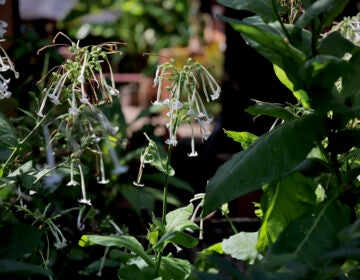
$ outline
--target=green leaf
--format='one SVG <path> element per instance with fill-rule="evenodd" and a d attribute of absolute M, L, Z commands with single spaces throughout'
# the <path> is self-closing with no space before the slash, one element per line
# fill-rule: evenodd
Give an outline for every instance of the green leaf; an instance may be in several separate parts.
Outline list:
<path fill-rule="evenodd" d="M 10 151 L 18 145 L 18 140 L 15 135 L 13 129 L 6 119 L 4 115 L 0 113 L 0 161 L 6 161 L 10 155 L 12 151 Z"/>
<path fill-rule="evenodd" d="M 307 26 L 313 21 L 321 17 L 321 20 L 324 25 L 327 26 L 332 24 L 334 19 L 341 13 L 349 1 L 350 0 L 317 0 L 309 6 L 307 8 L 303 14 L 298 18 L 295 24 L 298 28 L 302 28 Z"/>
<path fill-rule="evenodd" d="M 268 133 L 263 135 L 247 149 L 238 153 L 233 155 L 231 159 L 220 166 L 215 174 L 209 181 L 206 190 L 203 212 L 204 217 L 205 216 L 222 205 L 250 192 L 258 190 L 265 184 L 270 182 L 277 181 L 289 174 L 293 169 L 303 161 L 314 146 L 316 141 L 320 141 L 325 135 L 325 119 L 314 114 L 303 117 L 292 120 L 276 127 Z"/>
<path fill-rule="evenodd" d="M 109 236 L 89 235 L 83 235 L 79 242 L 79 246 L 89 246 L 95 244 L 105 246 L 113 246 L 121 248 L 126 248 L 133 252 L 138 256 L 142 258 L 150 267 L 155 267 L 154 261 L 148 256 L 140 242 L 135 238 L 131 236 Z"/>
<path fill-rule="evenodd" d="M 224 128 L 224 132 L 231 138 L 235 141 L 240 143 L 243 149 L 247 149 L 256 139 L 257 141 L 258 136 L 253 134 L 249 132 L 240 132 L 225 130 Z"/>
<path fill-rule="evenodd" d="M 23 256 L 23 255 L 32 253 L 35 248 L 39 243 L 43 232 L 36 227 L 24 224 L 19 224 L 16 223 L 12 224 L 6 224 L 0 228 L 0 234 L 2 241 L 0 247 L 0 258 L 5 259 L 17 259 Z"/>
<path fill-rule="evenodd" d="M 120 269 L 119 268 L 118 275 L 119 279 L 124 280 L 139 280 L 154 279 L 155 271 L 155 270 L 148 267 L 141 269 L 135 264 L 131 264 L 125 266 Z"/>
<path fill-rule="evenodd" d="M 177 231 L 174 233 L 174 237 L 172 237 L 169 241 L 177 245 L 186 247 L 187 248 L 194 248 L 198 243 L 199 242 L 198 239 L 184 232 Z"/>
<path fill-rule="evenodd" d="M 327 89 L 334 87 L 334 83 L 345 73 L 349 70 L 348 64 L 345 60 L 335 57 L 327 55 L 319 55 L 305 62 L 303 69 L 302 67 L 299 72 L 302 78 L 310 87 L 313 86 L 317 88 L 319 87 Z"/>
<path fill-rule="evenodd" d="M 240 1 L 234 0 L 218 0 L 217 2 L 222 5 L 238 10 L 245 10 L 261 16 L 266 22 L 276 21 L 277 19 L 277 15 L 274 11 L 271 0 L 260 0 L 256 1 L 250 0 L 244 0 Z M 277 2 L 276 5 L 278 6 Z"/>
<path fill-rule="evenodd" d="M 295 98 L 300 101 L 303 107 L 306 108 L 310 108 L 309 98 L 307 92 L 301 89 L 299 90 L 295 90 L 294 87 L 293 83 L 290 81 L 285 72 L 285 71 L 276 65 L 274 65 L 274 70 L 277 77 L 280 81 L 283 84 L 290 90 L 291 90 Z"/>
<path fill-rule="evenodd" d="M 334 56 L 339 58 L 343 58 L 346 53 L 353 54 L 360 49 L 359 48 L 359 47 L 354 44 L 350 41 L 345 38 L 340 32 L 335 31 L 330 33 L 323 38 L 319 41 L 319 53 L 322 55 L 329 55 Z"/>
<path fill-rule="evenodd" d="M 39 266 L 18 261 L 5 259 L 1 259 L 0 262 L 0 275 L 14 275 L 30 277 L 33 274 L 45 276 L 51 278 L 52 274 L 50 270 L 46 270 L 43 268 Z M 11 279 L 15 279 L 15 276 L 14 278 Z"/>
<path fill-rule="evenodd" d="M 293 221 L 289 225 L 279 236 L 276 242 L 270 247 L 264 259 L 265 264 L 267 262 L 271 263 L 272 259 L 282 256 L 286 256 L 287 261 L 279 264 L 276 268 L 287 271 L 291 271 L 290 267 L 296 265 L 301 266 L 303 271 L 321 271 L 322 265 L 326 265 L 330 257 L 327 255 L 339 245 L 339 239 L 338 235 L 341 230 L 349 224 L 350 214 L 348 207 L 340 206 L 337 201 L 332 200 L 328 200 Z"/>
<path fill-rule="evenodd" d="M 131 205 L 135 212 L 140 216 L 141 210 L 144 209 L 148 210 L 150 213 L 154 211 L 155 202 L 155 198 L 152 194 L 152 193 L 147 192 L 146 188 L 140 188 L 129 185 L 130 186 L 125 186 L 121 188 L 121 193 Z"/>
<path fill-rule="evenodd" d="M 166 214 L 166 231 L 182 231 L 188 228 L 192 229 L 196 229 L 199 227 L 194 223 L 189 220 L 189 219 L 193 213 L 194 207 L 192 203 L 188 205 L 174 210 Z"/>
<path fill-rule="evenodd" d="M 293 119 L 296 117 L 293 113 L 288 110 L 281 105 L 272 103 L 267 103 L 259 101 L 257 101 L 256 104 L 247 108 L 246 111 L 247 112 L 253 115 L 264 115 L 284 120 L 288 120 Z"/>
<path fill-rule="evenodd" d="M 281 28 L 265 24 L 263 21 L 256 16 L 242 20 L 238 20 L 226 17 L 221 17 L 222 20 L 232 25 L 232 27 L 242 35 L 248 44 L 273 64 L 277 65 L 286 72 L 288 77 L 294 85 L 294 89 L 297 90 L 303 88 L 303 81 L 299 79 L 298 69 L 305 62 L 306 54 L 299 49 L 290 44 L 287 40 L 284 39 Z"/>
<path fill-rule="evenodd" d="M 167 257 L 162 257 L 161 261 L 160 270 L 160 277 L 161 275 L 163 280 L 182 279 L 186 279 L 190 276 L 191 272 L 191 265 L 189 261 L 184 259 L 175 258 L 165 256 Z"/>
<path fill-rule="evenodd" d="M 255 260 L 259 258 L 259 254 L 256 248 L 258 237 L 258 232 L 241 232 L 232 236 L 228 239 L 223 240 L 222 247 L 225 253 L 230 255 L 234 258 L 245 261 L 250 262 L 248 263 L 253 264 Z"/>
<path fill-rule="evenodd" d="M 265 252 L 268 246 L 274 242 L 278 236 L 287 226 L 290 222 L 316 205 L 316 197 L 315 193 L 316 187 L 316 182 L 297 173 L 292 173 L 279 182 L 267 186 L 263 194 L 261 201 L 261 206 L 263 213 L 262 223 L 259 232 L 259 241 L 256 248 L 261 252 Z"/>

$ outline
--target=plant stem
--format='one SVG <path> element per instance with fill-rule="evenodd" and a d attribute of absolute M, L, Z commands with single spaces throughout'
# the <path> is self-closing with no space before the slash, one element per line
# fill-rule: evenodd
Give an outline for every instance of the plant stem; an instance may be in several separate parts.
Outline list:
<path fill-rule="evenodd" d="M 238 231 L 235 226 L 233 222 L 227 214 L 225 214 L 225 217 L 227 221 L 228 221 L 235 235 L 236 233 L 237 235 Z"/>
<path fill-rule="evenodd" d="M 168 181 L 169 177 L 170 161 L 172 149 L 172 145 L 169 145 L 168 148 L 167 156 L 166 161 L 166 172 L 164 180 L 163 200 L 162 215 L 162 225 L 165 226 L 166 222 L 167 203 L 168 189 Z"/>
<path fill-rule="evenodd" d="M 13 151 L 4 164 L 2 168 L 3 172 L 5 170 L 7 166 L 14 157 L 18 151 L 22 146 L 30 137 L 38 128 L 42 123 L 46 117 L 43 117 L 30 132 L 23 140 L 18 143 L 17 147 L 14 148 Z"/>
<path fill-rule="evenodd" d="M 167 202 L 168 192 L 168 183 L 170 168 L 170 163 L 172 148 L 173 145 L 169 144 L 168 147 L 167 155 L 166 160 L 166 171 L 164 181 L 163 197 L 162 214 L 162 226 L 165 227 L 166 225 Z M 159 272 L 161 263 L 161 260 L 163 255 L 163 251 L 164 247 L 158 252 L 157 256 L 156 273 L 156 277 L 159 276 Z"/>
<path fill-rule="evenodd" d="M 292 43 L 292 41 L 290 35 L 285 27 L 285 26 L 278 11 L 276 7 L 276 3 L 275 0 L 271 0 L 272 4 L 273 10 L 276 15 L 277 19 L 279 22 L 287 38 L 290 43 L 291 45 Z"/>

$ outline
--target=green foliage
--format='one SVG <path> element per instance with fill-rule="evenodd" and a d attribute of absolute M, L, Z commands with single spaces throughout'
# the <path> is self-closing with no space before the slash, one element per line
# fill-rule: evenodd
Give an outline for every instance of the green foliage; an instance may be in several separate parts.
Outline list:
<path fill-rule="evenodd" d="M 187 45 L 190 35 L 189 23 L 190 5 L 189 1 L 185 0 L 178 1 L 172 0 L 154 0 L 150 1 L 134 0 L 99 1 L 95 0 L 90 1 L 82 0 L 77 3 L 73 9 L 62 22 L 62 26 L 68 30 L 70 36 L 81 39 L 89 35 L 101 37 L 110 40 L 120 40 L 126 43 L 127 47 L 124 51 L 128 53 L 130 59 L 133 59 L 133 64 L 128 71 L 142 71 L 142 67 L 146 66 L 146 62 L 138 63 L 148 58 L 143 56 L 143 52 L 154 53 L 158 53 L 161 49 L 176 46 L 183 46 Z M 92 21 L 90 17 L 101 18 L 103 15 L 103 22 Z M 111 16 L 112 20 L 108 21 Z"/>
<path fill-rule="evenodd" d="M 350 26 L 348 18 L 337 26 L 332 26 L 334 19 L 338 17 L 348 2 L 336 0 L 302 1 L 301 12 L 292 22 L 283 22 L 282 18 L 289 18 L 284 8 L 275 1 L 235 1 L 219 0 L 221 4 L 235 9 L 251 11 L 253 15 L 240 20 L 224 17 L 220 17 L 239 32 L 246 42 L 273 64 L 275 73 L 281 82 L 292 92 L 298 103 L 293 105 L 268 104 L 257 101 L 256 105 L 247 109 L 248 113 L 255 115 L 267 115 L 282 121 L 222 165 L 208 183 L 205 196 L 203 216 L 222 205 L 250 192 L 262 189 L 263 195 L 259 206 L 261 225 L 257 237 L 255 252 L 264 256 L 246 269 L 246 279 L 332 279 L 357 277 L 358 273 L 358 241 L 354 239 L 359 225 L 358 205 L 360 201 L 359 188 L 359 103 L 359 79 L 353 78 L 358 75 L 360 67 L 359 52 L 360 48 L 352 35 L 357 31 L 350 32 L 344 25 Z M 230 245 L 226 251 L 234 257 L 246 258 L 246 247 L 239 245 L 233 251 Z M 236 141 L 247 132 L 231 132 L 231 137 Z M 352 17 L 353 23 L 358 22 L 357 17 Z M 245 235 L 241 243 L 247 240 Z M 220 264 L 216 259 L 214 265 Z"/>
<path fill-rule="evenodd" d="M 147 236 L 150 246 L 148 250 L 145 250 L 141 243 L 133 236 L 110 236 L 88 235 L 83 235 L 79 242 L 80 247 L 91 246 L 95 244 L 108 247 L 113 246 L 117 248 L 126 248 L 135 254 L 128 260 L 124 267 L 120 267 L 119 274 L 127 280 L 132 275 L 138 279 L 151 279 L 158 274 L 164 279 L 184 279 L 188 278 L 191 272 L 191 265 L 189 261 L 183 259 L 175 258 L 171 256 L 162 256 L 158 272 L 155 268 L 159 260 L 155 258 L 156 253 L 163 251 L 167 245 L 171 243 L 177 246 L 182 246 L 190 248 L 197 246 L 198 240 L 189 234 L 184 232 L 186 230 L 195 230 L 199 227 L 189 219 L 193 212 L 193 205 L 189 204 L 188 206 L 182 207 L 170 212 L 166 216 L 166 222 L 165 226 L 159 221 L 154 218 L 152 223 L 149 228 Z M 144 263 L 135 260 L 140 257 Z"/>
<path fill-rule="evenodd" d="M 249 262 L 251 265 L 257 259 L 261 257 L 256 249 L 256 245 L 258 241 L 258 232 L 241 232 L 232 236 L 228 239 L 222 241 L 222 249 L 225 251 L 223 252 L 230 255 L 234 258 Z"/>

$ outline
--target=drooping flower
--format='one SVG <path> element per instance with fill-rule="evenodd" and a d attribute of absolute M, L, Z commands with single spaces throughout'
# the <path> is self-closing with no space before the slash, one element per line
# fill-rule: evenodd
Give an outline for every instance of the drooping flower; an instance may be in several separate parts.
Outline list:
<path fill-rule="evenodd" d="M 112 171 L 113 174 L 117 175 L 126 173 L 128 170 L 128 166 L 121 165 L 118 157 L 115 150 L 112 146 L 110 142 L 108 142 L 108 148 L 110 156 L 114 165 L 114 167 Z"/>
<path fill-rule="evenodd" d="M 100 184 L 108 184 L 109 182 L 109 181 L 105 176 L 105 170 L 104 166 L 103 155 L 102 150 L 101 150 L 99 145 L 97 143 L 96 146 L 98 150 L 99 163 L 100 175 L 98 176 L 97 181 Z"/>
<path fill-rule="evenodd" d="M 90 206 L 92 205 L 91 202 L 91 200 L 87 198 L 86 193 L 85 181 L 83 172 L 80 161 L 79 163 L 78 161 L 78 166 L 81 180 L 81 184 L 82 198 L 80 199 L 79 200 L 80 203 L 86 204 Z"/>
<path fill-rule="evenodd" d="M 8 89 L 9 84 L 11 79 L 9 78 L 5 78 L 2 73 L 9 71 L 12 71 L 16 79 L 19 77 L 19 74 L 15 69 L 14 65 L 12 61 L 3 47 L 0 44 L 0 99 L 3 99 L 11 97 L 11 93 Z M 3 36 L 6 31 L 5 28 L 7 27 L 7 23 L 3 21 L 0 20 L 0 43 L 4 41 Z"/>
<path fill-rule="evenodd" d="M 70 166 L 70 180 L 67 184 L 67 186 L 77 186 L 79 184 L 74 178 L 73 162 L 74 161 L 71 161 Z"/>
<path fill-rule="evenodd" d="M 211 133 L 207 130 L 206 126 L 214 120 L 208 115 L 204 101 L 209 102 L 218 98 L 221 90 L 219 85 L 207 69 L 199 63 L 189 59 L 187 64 L 181 69 L 176 68 L 173 61 L 167 62 L 157 67 L 154 82 L 154 87 L 158 85 L 156 100 L 152 103 L 155 105 L 159 104 L 168 106 L 168 111 L 167 115 L 169 119 L 167 126 L 169 137 L 165 142 L 166 144 L 176 146 L 177 142 L 177 131 L 181 123 L 185 122 L 190 124 L 192 131 L 191 147 L 192 147 L 191 153 L 187 154 L 190 156 L 197 156 L 194 146 L 195 142 L 195 136 L 193 130 L 193 122 L 197 122 L 200 126 L 202 137 L 206 140 Z M 168 95 L 163 101 L 161 99 L 164 94 L 162 84 L 163 79 L 170 82 L 170 86 L 164 88 Z"/>
<path fill-rule="evenodd" d="M 46 176 L 44 180 L 44 182 L 47 188 L 52 192 L 56 190 L 61 182 L 63 176 L 55 171 L 56 167 L 56 163 L 53 148 L 51 143 L 50 134 L 47 126 L 43 124 L 43 131 L 45 143 L 47 160 L 47 164 L 50 170 L 50 175 Z"/>

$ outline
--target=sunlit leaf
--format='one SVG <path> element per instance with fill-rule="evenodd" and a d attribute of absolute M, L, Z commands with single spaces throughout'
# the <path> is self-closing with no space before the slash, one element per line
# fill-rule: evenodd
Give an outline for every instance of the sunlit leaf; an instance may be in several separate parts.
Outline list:
<path fill-rule="evenodd" d="M 206 190 L 203 215 L 206 215 L 220 207 L 224 203 L 229 202 L 243 195 L 261 188 L 264 184 L 279 180 L 287 175 L 298 165 L 305 159 L 307 155 L 314 146 L 316 141 L 320 141 L 325 136 L 325 126 L 324 119 L 315 115 L 310 115 L 305 117 L 294 119 L 276 127 L 270 132 L 259 137 L 257 141 L 247 149 L 236 154 L 228 161 L 218 168 L 215 174 L 209 181 Z"/>

